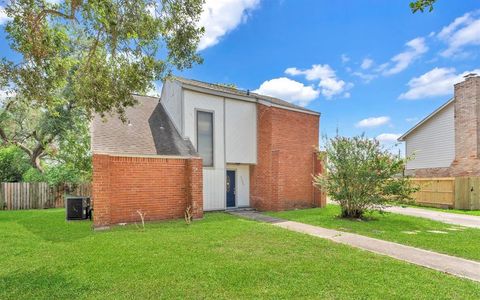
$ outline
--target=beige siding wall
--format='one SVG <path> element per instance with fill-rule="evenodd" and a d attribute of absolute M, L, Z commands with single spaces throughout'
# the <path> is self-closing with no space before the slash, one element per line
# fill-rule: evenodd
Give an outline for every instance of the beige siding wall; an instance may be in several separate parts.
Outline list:
<path fill-rule="evenodd" d="M 407 170 L 427 168 L 434 168 L 449 167 L 455 157 L 455 140 L 454 117 L 454 105 L 451 103 L 438 113 L 407 136 L 406 141 L 406 156 L 413 156 L 415 158 L 407 163 Z"/>

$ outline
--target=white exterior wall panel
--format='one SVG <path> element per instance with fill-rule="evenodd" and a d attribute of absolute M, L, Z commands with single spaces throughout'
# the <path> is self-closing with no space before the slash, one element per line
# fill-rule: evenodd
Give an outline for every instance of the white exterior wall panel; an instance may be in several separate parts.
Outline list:
<path fill-rule="evenodd" d="M 225 99 L 225 124 L 226 162 L 229 163 L 246 163 L 255 164 L 257 156 L 257 118 L 256 103 L 247 102 L 229 99 Z"/>
<path fill-rule="evenodd" d="M 170 118 L 171 118 L 176 128 L 180 134 L 183 134 L 182 129 L 182 90 L 181 86 L 177 83 L 172 81 L 165 81 L 165 82 L 162 88 L 161 101 Z"/>
<path fill-rule="evenodd" d="M 455 140 L 454 117 L 454 105 L 452 103 L 440 111 L 426 122 L 412 132 L 405 138 L 406 146 L 406 153 L 407 157 L 413 156 L 414 159 L 408 162 L 406 168 L 410 170 L 415 169 L 430 168 L 449 167 L 455 157 Z"/>
<path fill-rule="evenodd" d="M 250 168 L 249 165 L 227 165 L 227 169 L 236 171 L 236 207 L 250 207 L 250 180 L 249 182 L 250 177 L 249 172 Z"/>
<path fill-rule="evenodd" d="M 199 110 L 213 112 L 214 118 L 214 149 L 214 167 L 205 167 L 203 170 L 203 202 L 205 211 L 225 209 L 225 181 L 226 173 L 225 162 L 224 117 L 224 98 L 185 90 L 183 92 L 184 136 L 190 139 L 196 148 L 196 111 Z"/>

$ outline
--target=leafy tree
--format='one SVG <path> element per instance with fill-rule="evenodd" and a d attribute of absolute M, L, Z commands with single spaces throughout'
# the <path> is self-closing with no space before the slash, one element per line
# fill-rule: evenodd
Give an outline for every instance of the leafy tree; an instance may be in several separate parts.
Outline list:
<path fill-rule="evenodd" d="M 0 182 L 16 182 L 21 181 L 24 173 L 28 170 L 30 166 L 27 157 L 23 151 L 17 147 L 13 145 L 5 147 L 0 147 Z"/>
<path fill-rule="evenodd" d="M 45 174 L 41 173 L 38 169 L 31 167 L 23 174 L 22 181 L 27 182 L 46 182 L 47 180 Z"/>
<path fill-rule="evenodd" d="M 12 50 L 18 54 L 13 60 L 3 57 L 0 62 L 0 89 L 7 90 L 9 95 L 0 106 L 0 137 L 3 145 L 15 145 L 28 155 L 31 165 L 40 172 L 44 172 L 42 159 L 58 159 L 66 161 L 71 153 L 60 150 L 62 157 L 55 157 L 58 147 L 73 147 L 72 142 L 66 142 L 75 131 L 95 113 L 102 115 L 116 112 L 123 120 L 125 108 L 135 104 L 132 93 L 144 93 L 153 86 L 153 81 L 162 79 L 169 74 L 173 68 L 184 69 L 202 61 L 195 51 L 204 29 L 196 27 L 204 0 L 163 0 L 159 3 L 155 0 L 67 0 L 63 1 L 29 0 L 8 1 L 5 12 L 13 20 L 8 22 L 5 30 Z M 87 163 L 76 160 L 69 168 Z"/>
<path fill-rule="evenodd" d="M 83 172 L 79 172 L 79 170 L 74 168 L 69 164 L 59 164 L 57 165 L 50 165 L 46 166 L 43 173 L 39 172 L 38 169 L 32 168 L 29 169 L 23 174 L 22 181 L 27 182 L 46 182 L 52 186 L 64 183 L 77 183 L 88 182 L 88 178 L 82 177 Z"/>
<path fill-rule="evenodd" d="M 417 0 L 415 1 L 410 3 L 410 7 L 413 13 L 418 12 L 416 11 L 424 12 L 427 8 L 429 12 L 433 11 L 434 7 L 434 5 L 437 0 Z"/>
<path fill-rule="evenodd" d="M 357 137 L 350 138 L 338 136 L 328 141 L 322 159 L 326 160 L 326 172 L 315 177 L 314 181 L 315 185 L 325 190 L 332 199 L 338 201 L 341 207 L 342 217 L 351 218 L 362 218 L 366 212 L 373 210 L 381 210 L 388 202 L 403 202 L 411 200 L 411 194 L 416 190 L 407 178 L 401 175 L 404 169 L 406 160 L 392 154 L 387 150 L 381 147 L 378 141 L 369 139 L 362 135 Z"/>
<path fill-rule="evenodd" d="M 13 20 L 7 23 L 6 30 L 11 49 L 21 55 L 22 60 L 14 62 L 4 58 L 1 64 L 3 84 L 15 91 L 17 95 L 35 105 L 42 104 L 49 106 L 68 103 L 75 106 L 83 107 L 89 114 L 93 112 L 102 114 L 114 111 L 123 115 L 126 106 L 130 106 L 135 103 L 131 93 L 143 93 L 152 87 L 153 81 L 161 79 L 170 73 L 173 66 L 179 69 L 186 68 L 201 60 L 196 51 L 203 29 L 197 27 L 203 0 L 163 0 L 159 3 L 155 0 L 65 0 L 58 3 L 41 0 L 17 0 L 9 2 L 4 11 Z M 166 56 L 162 59 L 158 58 L 161 49 Z"/>
<path fill-rule="evenodd" d="M 4 145 L 14 145 L 23 150 L 28 157 L 31 166 L 43 172 L 42 158 L 54 157 L 58 150 L 58 146 L 64 143 L 63 140 L 75 132 L 80 132 L 79 136 L 84 138 L 85 132 L 81 130 L 88 124 L 88 118 L 82 109 L 76 108 L 71 105 L 58 105 L 49 109 L 40 108 L 33 105 L 24 100 L 15 97 L 7 100 L 3 108 L 0 108 L 0 138 Z"/>

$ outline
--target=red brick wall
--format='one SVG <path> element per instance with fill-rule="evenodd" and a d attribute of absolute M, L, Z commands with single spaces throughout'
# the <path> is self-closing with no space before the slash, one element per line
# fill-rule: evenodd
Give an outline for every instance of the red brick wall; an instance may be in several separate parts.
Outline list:
<path fill-rule="evenodd" d="M 455 85 L 455 158 L 450 167 L 450 172 L 451 176 L 480 176 L 480 77 L 471 77 Z"/>
<path fill-rule="evenodd" d="M 421 178 L 440 177 L 450 177 L 451 175 L 451 171 L 449 167 L 443 167 L 439 168 L 427 168 L 410 170 L 406 170 L 405 174 L 409 176 Z"/>
<path fill-rule="evenodd" d="M 327 196 L 325 192 L 318 188 L 315 188 L 314 201 L 314 206 L 317 207 L 325 207 L 327 203 L 326 202 L 326 196 Z M 325 158 L 321 159 L 318 157 L 319 153 L 318 152 L 314 153 L 315 165 L 315 174 L 322 174 L 325 170 L 325 163 L 324 159 Z"/>
<path fill-rule="evenodd" d="M 191 204 L 196 218 L 202 217 L 203 213 L 202 178 L 202 159 L 126 157 L 93 154 L 93 184 L 94 226 L 107 226 L 112 224 L 138 222 L 140 217 L 137 211 L 143 211 L 146 220 L 157 220 L 177 218 L 183 218 L 185 209 Z"/>
<path fill-rule="evenodd" d="M 260 210 L 282 210 L 303 207 L 319 206 L 324 204 L 323 195 L 316 192 L 312 184 L 312 175 L 319 171 L 320 166 L 316 161 L 316 149 L 318 145 L 319 131 L 319 116 L 258 104 L 257 122 L 258 126 L 258 157 L 257 164 L 251 167 L 250 189 L 252 206 Z"/>

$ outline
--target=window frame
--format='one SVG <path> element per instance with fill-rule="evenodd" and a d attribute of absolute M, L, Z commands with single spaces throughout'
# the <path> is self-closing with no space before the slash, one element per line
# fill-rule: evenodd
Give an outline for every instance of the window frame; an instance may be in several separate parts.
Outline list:
<path fill-rule="evenodd" d="M 204 168 L 215 168 L 215 111 L 213 110 L 201 109 L 195 108 L 195 121 L 196 149 L 200 156 L 200 154 L 198 150 L 199 143 L 198 142 L 199 138 L 198 129 L 199 131 L 198 124 L 198 116 L 199 112 L 203 113 L 207 113 L 211 114 L 212 118 L 212 164 L 210 165 L 205 165 L 203 161 L 202 163 Z"/>

